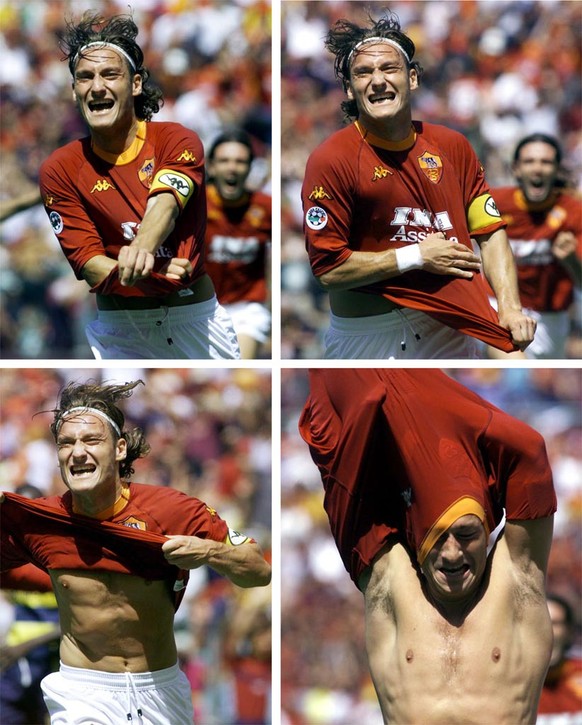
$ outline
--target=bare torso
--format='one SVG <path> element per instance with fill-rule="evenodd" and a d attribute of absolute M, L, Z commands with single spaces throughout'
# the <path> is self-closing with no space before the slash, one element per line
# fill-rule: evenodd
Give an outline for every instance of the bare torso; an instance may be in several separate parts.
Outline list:
<path fill-rule="evenodd" d="M 387 313 L 398 307 L 396 304 L 376 294 L 369 294 L 348 290 L 330 290 L 329 295 L 330 307 L 333 313 L 339 317 L 361 317 L 377 315 Z"/>
<path fill-rule="evenodd" d="M 75 570 L 51 570 L 51 577 L 59 608 L 62 634 L 59 657 L 65 665 L 109 672 L 143 672 L 163 669 L 176 664 L 177 656 L 173 633 L 174 608 L 165 581 L 149 581 L 130 575 L 100 571 L 90 572 Z"/>
<path fill-rule="evenodd" d="M 483 595 L 468 613 L 462 616 L 441 612 L 427 598 L 407 552 L 399 543 L 381 554 L 373 565 L 369 582 L 365 588 L 367 649 L 370 667 L 385 721 L 392 724 L 407 725 L 430 723 L 434 725 L 522 725 L 535 722 L 537 705 L 549 658 L 552 634 L 543 589 L 543 579 L 534 581 L 523 572 L 517 572 L 502 538 L 491 556 L 489 581 Z"/>

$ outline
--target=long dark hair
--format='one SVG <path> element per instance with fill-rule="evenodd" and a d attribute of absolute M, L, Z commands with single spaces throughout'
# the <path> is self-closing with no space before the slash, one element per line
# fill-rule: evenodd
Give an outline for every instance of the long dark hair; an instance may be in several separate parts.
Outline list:
<path fill-rule="evenodd" d="M 79 51 L 89 43 L 98 42 L 110 43 L 117 46 L 131 58 L 135 66 L 135 70 L 129 66 L 131 72 L 139 74 L 142 79 L 142 93 L 134 99 L 134 107 L 137 118 L 148 121 L 158 112 L 163 104 L 162 91 L 157 85 L 150 80 L 150 73 L 143 65 L 144 58 L 142 50 L 135 40 L 138 34 L 138 28 L 131 16 L 120 15 L 105 19 L 99 15 L 89 11 L 84 14 L 78 24 L 67 20 L 65 31 L 59 35 L 59 46 L 68 60 L 69 69 L 73 78 L 78 58 Z"/>
<path fill-rule="evenodd" d="M 350 64 L 352 52 L 357 44 L 368 38 L 377 37 L 386 38 L 392 40 L 400 46 L 409 58 L 408 69 L 415 69 L 419 80 L 423 72 L 423 68 L 418 61 L 412 60 L 416 49 L 413 41 L 402 31 L 398 17 L 393 12 L 383 16 L 376 21 L 369 15 L 368 17 L 369 23 L 367 27 L 363 27 L 346 19 L 339 19 L 325 36 L 325 47 L 335 56 L 334 65 L 335 76 L 342 82 L 345 91 L 350 78 Z M 346 116 L 357 118 L 358 112 L 355 100 L 346 100 L 340 105 Z"/>
<path fill-rule="evenodd" d="M 126 478 L 134 473 L 133 462 L 149 453 L 150 447 L 145 438 L 143 431 L 139 427 L 128 431 L 124 431 L 125 417 L 121 409 L 116 405 L 117 401 L 131 396 L 135 387 L 144 382 L 139 380 L 122 384 L 100 384 L 91 380 L 86 383 L 69 383 L 60 393 L 58 406 L 53 410 L 54 420 L 50 427 L 53 437 L 57 440 L 59 430 L 68 411 L 76 407 L 93 408 L 100 411 L 109 417 L 119 429 L 127 444 L 127 454 L 125 459 L 119 463 L 119 470 L 121 478 Z"/>

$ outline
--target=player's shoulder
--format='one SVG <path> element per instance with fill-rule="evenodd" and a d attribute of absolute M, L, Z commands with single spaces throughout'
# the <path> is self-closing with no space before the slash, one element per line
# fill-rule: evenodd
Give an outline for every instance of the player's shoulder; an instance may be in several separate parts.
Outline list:
<path fill-rule="evenodd" d="M 502 203 L 506 205 L 514 202 L 516 194 L 518 188 L 514 186 L 501 186 L 492 189 L 492 195 L 498 205 Z"/>
<path fill-rule="evenodd" d="M 455 148 L 470 146 L 468 140 L 460 131 L 441 124 L 431 123 L 423 121 L 414 121 L 413 124 L 419 138 L 424 138 L 425 140 L 438 145 L 446 145 Z"/>
<path fill-rule="evenodd" d="M 148 136 L 155 140 L 174 140 L 186 139 L 202 145 L 200 138 L 196 132 L 179 123 L 171 121 L 149 121 L 146 127 Z"/>
<path fill-rule="evenodd" d="M 343 156 L 349 156 L 353 151 L 354 146 L 359 146 L 362 142 L 362 138 L 353 123 L 334 132 L 313 149 L 310 155 L 310 159 L 316 159 L 326 157 L 331 159 Z"/>
<path fill-rule="evenodd" d="M 79 169 L 87 159 L 87 155 L 90 148 L 90 139 L 87 137 L 72 141 L 54 150 L 42 163 L 40 167 L 40 174 L 55 169 L 61 170 L 64 169 Z"/>

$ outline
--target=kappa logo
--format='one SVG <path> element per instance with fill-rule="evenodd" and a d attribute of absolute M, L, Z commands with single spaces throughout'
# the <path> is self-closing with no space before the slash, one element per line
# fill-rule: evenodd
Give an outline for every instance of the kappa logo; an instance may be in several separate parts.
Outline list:
<path fill-rule="evenodd" d="M 110 189 L 115 189 L 115 186 L 105 179 L 99 179 L 95 184 L 90 193 L 106 191 Z"/>
<path fill-rule="evenodd" d="M 195 163 L 197 161 L 197 157 L 190 151 L 185 149 L 177 159 L 177 161 L 187 161 Z"/>
<path fill-rule="evenodd" d="M 310 208 L 306 213 L 305 219 L 307 226 L 311 229 L 316 231 L 324 228 L 328 221 L 328 217 L 327 213 L 323 208 L 315 206 Z"/>
<path fill-rule="evenodd" d="M 427 151 L 425 151 L 418 159 L 420 167 L 429 180 L 433 183 L 438 184 L 441 179 L 443 171 L 443 165 L 440 157 Z"/>
<path fill-rule="evenodd" d="M 382 166 L 375 166 L 372 181 L 373 182 L 377 180 L 385 178 L 389 175 L 393 175 L 393 172 L 386 168 Z"/>
<path fill-rule="evenodd" d="M 164 173 L 158 178 L 159 182 L 174 189 L 176 191 L 181 195 L 186 198 L 191 194 L 191 182 L 187 177 L 169 172 Z"/>
<path fill-rule="evenodd" d="M 45 197 L 44 202 L 45 206 L 48 207 L 52 206 L 54 202 L 54 197 L 50 194 Z"/>
<path fill-rule="evenodd" d="M 331 200 L 333 198 L 324 190 L 323 186 L 319 186 L 315 185 L 313 189 L 308 198 L 310 200 L 318 200 L 327 199 Z"/>

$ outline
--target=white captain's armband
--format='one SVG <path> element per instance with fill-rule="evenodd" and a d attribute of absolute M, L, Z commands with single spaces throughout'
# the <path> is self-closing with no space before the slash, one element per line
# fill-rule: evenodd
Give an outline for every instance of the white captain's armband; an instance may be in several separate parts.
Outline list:
<path fill-rule="evenodd" d="M 154 178 L 150 189 L 150 193 L 157 191 L 173 191 L 175 196 L 181 207 L 184 207 L 194 192 L 195 183 L 188 176 L 182 173 L 168 169 L 163 169 L 158 171 Z"/>
<path fill-rule="evenodd" d="M 469 206 L 467 212 L 467 216 L 469 231 L 473 233 L 490 226 L 501 221 L 501 215 L 491 194 L 483 194 L 472 201 Z"/>
<path fill-rule="evenodd" d="M 234 546 L 238 546 L 245 543 L 254 543 L 253 539 L 245 535 L 235 531 L 229 528 L 226 538 L 224 543 Z"/>

